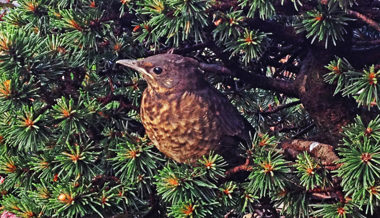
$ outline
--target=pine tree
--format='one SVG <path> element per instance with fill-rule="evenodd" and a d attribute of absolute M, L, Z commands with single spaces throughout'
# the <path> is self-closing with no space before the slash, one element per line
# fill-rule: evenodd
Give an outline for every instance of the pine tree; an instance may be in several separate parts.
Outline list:
<path fill-rule="evenodd" d="M 106 217 L 118 214 L 127 217 L 240 217 L 249 213 L 264 217 L 379 217 L 380 199 L 380 82 L 380 2 L 376 0 L 175 0 L 9 0 L 0 2 L 0 202 L 2 210 L 20 217 Z M 178 54 L 193 57 L 200 61 L 205 78 L 227 96 L 257 131 L 251 136 L 252 144 L 239 144 L 246 163 L 231 169 L 221 156 L 212 152 L 198 160 L 195 165 L 178 164 L 161 154 L 145 135 L 139 116 L 140 97 L 146 85 L 137 72 L 115 65 L 117 59 L 145 57 L 166 52 L 171 49 Z"/>

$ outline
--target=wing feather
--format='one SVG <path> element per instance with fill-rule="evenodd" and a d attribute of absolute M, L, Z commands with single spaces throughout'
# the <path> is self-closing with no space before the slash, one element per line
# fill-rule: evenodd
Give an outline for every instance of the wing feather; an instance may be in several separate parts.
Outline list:
<path fill-rule="evenodd" d="M 238 111 L 227 98 L 227 97 L 211 86 L 208 90 L 209 94 L 207 95 L 211 104 L 211 109 L 218 117 L 217 121 L 224 135 L 229 136 L 236 136 L 246 141 L 249 141 L 249 131 L 254 129 L 249 123 Z"/>

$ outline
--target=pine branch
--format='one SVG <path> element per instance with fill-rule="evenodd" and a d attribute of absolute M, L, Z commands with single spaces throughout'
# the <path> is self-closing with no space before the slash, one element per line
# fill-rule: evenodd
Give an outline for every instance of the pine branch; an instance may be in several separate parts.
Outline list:
<path fill-rule="evenodd" d="M 348 9 L 347 12 L 349 14 L 356 17 L 357 18 L 361 20 L 366 23 L 372 27 L 376 30 L 380 32 L 380 25 L 375 21 L 365 15 L 353 10 Z"/>
<path fill-rule="evenodd" d="M 237 77 L 241 79 L 244 82 L 252 86 L 253 87 L 280 92 L 290 97 L 298 97 L 298 92 L 297 94 L 296 88 L 293 82 L 286 81 L 282 80 L 273 79 L 263 76 L 257 74 L 253 74 L 246 71 L 240 68 L 238 63 L 232 59 L 230 59 L 229 55 L 220 48 L 214 44 L 209 47 L 223 62 L 228 69 L 235 72 Z"/>
<path fill-rule="evenodd" d="M 284 104 L 279 106 L 274 109 L 262 112 L 260 112 L 260 114 L 266 116 L 264 115 L 269 115 L 277 112 L 284 109 L 295 106 L 302 103 L 301 101 L 296 101 L 286 104 Z"/>
<path fill-rule="evenodd" d="M 339 201 L 343 203 L 346 203 L 346 199 L 344 198 L 344 194 L 342 193 L 340 185 L 339 187 L 335 186 L 333 187 L 319 188 L 315 188 L 311 190 L 308 190 L 308 193 L 311 193 L 312 195 L 313 196 L 320 199 L 327 199 L 338 198 Z M 329 193 L 331 194 L 328 194 Z"/>

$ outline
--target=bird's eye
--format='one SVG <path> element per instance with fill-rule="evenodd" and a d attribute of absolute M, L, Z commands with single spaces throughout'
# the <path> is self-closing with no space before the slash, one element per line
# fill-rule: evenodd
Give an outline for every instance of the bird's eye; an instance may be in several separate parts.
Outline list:
<path fill-rule="evenodd" d="M 154 67 L 153 70 L 154 73 L 157 74 L 161 74 L 162 72 L 162 68 L 158 67 Z"/>

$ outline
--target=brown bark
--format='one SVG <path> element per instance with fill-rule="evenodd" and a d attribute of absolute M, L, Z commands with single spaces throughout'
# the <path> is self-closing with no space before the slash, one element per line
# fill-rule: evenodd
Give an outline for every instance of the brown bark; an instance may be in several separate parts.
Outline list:
<path fill-rule="evenodd" d="M 313 119 L 320 131 L 320 137 L 316 140 L 333 145 L 337 145 L 341 136 L 342 127 L 346 125 L 352 121 L 356 112 L 351 110 L 356 108 L 355 102 L 352 101 L 348 98 L 344 98 L 339 95 L 333 96 L 334 87 L 324 82 L 323 75 L 327 72 L 324 66 L 328 64 L 332 57 L 326 50 L 310 49 L 304 60 L 302 61 L 299 75 L 297 75 L 296 83 L 298 92 L 300 99 L 306 110 Z"/>
<path fill-rule="evenodd" d="M 306 151 L 316 158 L 319 159 L 324 166 L 335 166 L 335 161 L 339 160 L 339 157 L 335 154 L 333 146 L 313 141 L 302 140 L 294 139 L 296 140 L 286 141 L 281 143 L 281 146 L 287 155 L 291 156 L 292 159 L 296 159 L 297 155 L 305 151 Z"/>
<path fill-rule="evenodd" d="M 242 171 L 252 171 L 252 166 L 250 166 L 250 161 L 248 157 L 245 162 L 245 163 L 242 164 L 230 169 L 227 171 L 225 173 L 226 178 L 228 178 L 232 176 L 232 175 Z"/>
<path fill-rule="evenodd" d="M 213 47 L 213 49 L 222 60 L 228 69 L 234 69 L 234 73 L 245 82 L 250 84 L 254 87 L 277 91 L 288 96 L 300 98 L 301 102 L 314 121 L 320 132 L 319 137 L 312 139 L 336 146 L 341 138 L 342 127 L 353 121 L 355 114 L 357 114 L 356 107 L 356 103 L 349 98 L 338 95 L 333 96 L 335 86 L 324 83 L 323 76 L 327 71 L 325 67 L 333 57 L 328 50 L 314 48 L 310 48 L 306 56 L 302 61 L 300 70 L 295 81 L 288 81 L 278 80 L 259 75 L 246 72 L 240 68 L 222 52 L 218 52 L 217 48 Z"/>
<path fill-rule="evenodd" d="M 376 30 L 380 32 L 380 25 L 375 21 L 368 17 L 363 14 L 360 13 L 356 11 L 351 10 L 347 10 L 347 13 L 354 16 L 359 19 L 366 23 Z"/>

